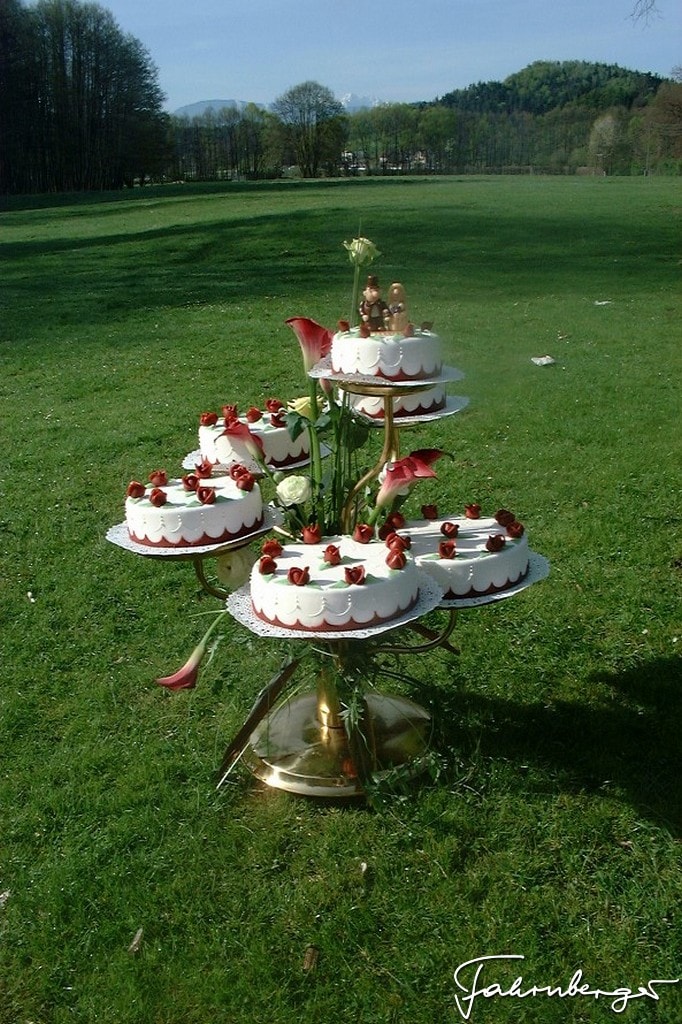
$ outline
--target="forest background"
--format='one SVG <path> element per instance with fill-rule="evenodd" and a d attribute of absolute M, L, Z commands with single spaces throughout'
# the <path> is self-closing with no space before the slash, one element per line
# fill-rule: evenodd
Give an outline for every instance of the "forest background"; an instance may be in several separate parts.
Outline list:
<path fill-rule="evenodd" d="M 142 42 L 121 32 L 110 12 L 99 5 L 68 0 L 41 0 L 29 7 L 18 0 L 6 0 L 0 7 L 0 193 L 13 194 L 115 189 L 149 182 L 239 180 L 379 175 L 500 173 L 609 174 L 679 174 L 682 167 L 682 72 L 674 68 L 669 79 L 612 65 L 572 61 L 538 61 L 500 82 L 477 83 L 427 102 L 384 104 L 349 114 L 326 86 L 310 80 L 291 87 L 267 109 L 254 103 L 235 104 L 190 118 L 167 114 L 156 68 Z"/>

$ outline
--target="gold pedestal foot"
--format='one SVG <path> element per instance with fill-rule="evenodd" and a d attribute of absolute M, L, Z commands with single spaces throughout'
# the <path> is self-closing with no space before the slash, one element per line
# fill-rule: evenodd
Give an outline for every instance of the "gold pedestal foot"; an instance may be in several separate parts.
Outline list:
<path fill-rule="evenodd" d="M 362 796 L 364 792 L 350 753 L 345 729 L 334 724 L 330 726 L 321 712 L 318 694 L 309 694 L 287 701 L 269 714 L 251 735 L 250 744 L 244 755 L 244 761 L 254 775 L 269 786 L 295 794 L 315 797 L 350 798 Z M 403 697 L 371 693 L 366 695 L 367 709 L 371 724 L 373 776 L 380 779 L 383 772 L 415 762 L 427 752 L 431 721 L 430 715 L 422 708 Z"/>

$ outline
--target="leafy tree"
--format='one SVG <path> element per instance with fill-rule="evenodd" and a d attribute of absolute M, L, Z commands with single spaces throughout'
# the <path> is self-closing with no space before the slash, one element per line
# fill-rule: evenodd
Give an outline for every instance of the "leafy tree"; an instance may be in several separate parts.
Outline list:
<path fill-rule="evenodd" d="M 324 164 L 339 166 L 345 137 L 345 117 L 342 105 L 335 98 L 329 89 L 313 81 L 308 81 L 291 88 L 275 100 L 271 108 L 283 127 L 285 142 L 289 145 L 302 174 L 306 178 L 316 177 Z"/>
<path fill-rule="evenodd" d="M 12 2 L 3 7 L 4 38 L 9 28 L 13 45 L 13 75 L 0 78 L 0 109 L 12 108 L 12 101 L 18 102 L 17 113 L 12 115 L 12 170 L 0 166 L 0 184 L 4 191 L 61 191 L 114 188 L 159 171 L 163 160 L 164 118 L 161 108 L 163 96 L 158 85 L 157 71 L 144 47 L 134 37 L 123 35 L 110 13 L 96 4 L 82 4 L 72 0 L 41 0 L 29 9 Z"/>

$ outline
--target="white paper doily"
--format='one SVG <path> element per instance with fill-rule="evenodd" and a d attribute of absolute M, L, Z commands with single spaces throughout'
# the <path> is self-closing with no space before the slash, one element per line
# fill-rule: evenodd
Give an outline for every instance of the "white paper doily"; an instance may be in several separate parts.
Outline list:
<path fill-rule="evenodd" d="M 314 379 L 326 379 L 341 385 L 345 382 L 352 384 L 369 385 L 383 388 L 394 387 L 408 388 L 417 387 L 423 388 L 463 379 L 465 375 L 462 371 L 454 367 L 443 366 L 439 376 L 416 380 L 403 380 L 395 381 L 380 377 L 356 373 L 335 372 L 331 370 L 331 356 L 327 356 L 308 371 L 308 376 Z"/>
<path fill-rule="evenodd" d="M 480 606 L 499 601 L 512 597 L 548 576 L 550 571 L 550 563 L 544 556 L 532 551 L 529 554 L 529 565 L 527 573 L 520 581 L 504 591 L 479 596 L 447 600 L 442 600 L 439 604 L 439 608 L 450 609 L 456 609 Z"/>
<path fill-rule="evenodd" d="M 327 640 L 354 639 L 366 639 L 400 627 L 417 619 L 438 607 L 441 603 L 442 591 L 432 578 L 420 571 L 419 576 L 419 594 L 416 605 L 408 612 L 398 618 L 368 628 L 343 631 L 308 631 L 279 627 L 265 622 L 256 616 L 252 606 L 249 582 L 234 592 L 227 598 L 226 605 L 228 610 L 239 623 L 245 626 L 258 636 L 282 639 Z"/>
<path fill-rule="evenodd" d="M 145 556 L 161 558 L 191 559 L 201 555 L 218 555 L 223 552 L 246 545 L 251 541 L 271 531 L 282 522 L 282 514 L 267 506 L 264 510 L 264 517 L 262 525 L 234 540 L 205 545 L 182 547 L 153 547 L 137 543 L 131 539 L 125 522 L 112 527 L 106 533 L 106 539 L 117 546 L 133 553 Z"/>

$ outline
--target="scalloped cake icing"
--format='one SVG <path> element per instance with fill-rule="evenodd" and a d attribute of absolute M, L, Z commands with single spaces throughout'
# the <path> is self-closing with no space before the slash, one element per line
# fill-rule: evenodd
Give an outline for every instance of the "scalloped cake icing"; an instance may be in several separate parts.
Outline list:
<path fill-rule="evenodd" d="M 239 418 L 240 423 L 247 424 L 253 436 L 260 438 L 263 445 L 265 461 L 272 469 L 283 469 L 306 461 L 309 457 L 309 440 L 307 431 L 303 431 L 296 439 L 292 440 L 286 427 L 275 427 L 270 422 L 270 414 L 264 410 L 261 421 L 250 422 L 244 417 Z M 199 447 L 202 458 L 206 459 L 213 465 L 228 467 L 235 463 L 244 464 L 253 474 L 262 472 L 256 460 L 251 456 L 242 440 L 224 436 L 225 424 L 221 420 L 216 426 L 199 426 Z"/>
<path fill-rule="evenodd" d="M 340 331 L 334 334 L 331 345 L 331 367 L 333 372 L 367 375 L 391 381 L 415 380 L 437 378 L 442 372 L 441 342 L 438 335 L 428 330 L 416 329 L 411 336 L 389 332 L 373 332 L 367 337 L 361 337 L 359 328 L 353 328 L 347 331 Z"/>
<path fill-rule="evenodd" d="M 422 391 L 412 392 L 407 391 L 401 395 L 392 398 L 394 418 L 428 415 L 443 410 L 446 405 L 446 392 L 442 386 L 436 386 Z M 384 399 L 380 397 L 349 394 L 349 403 L 352 410 L 372 419 L 383 420 L 385 414 Z"/>
<path fill-rule="evenodd" d="M 348 631 L 367 628 L 400 617 L 415 605 L 419 596 L 418 574 L 413 560 L 407 552 L 404 569 L 390 569 L 386 562 L 389 550 L 383 541 L 373 541 L 368 544 L 359 543 L 347 535 L 324 538 L 320 544 L 289 543 L 284 546 L 281 554 L 275 557 L 276 572 L 266 575 L 261 574 L 258 563 L 253 567 L 251 578 L 251 598 L 253 610 L 257 617 L 278 627 L 306 631 Z M 310 582 L 302 587 L 288 582 L 288 572 L 292 567 L 309 569 Z M 347 584 L 344 579 L 346 567 L 363 566 L 367 575 L 363 584 Z M 329 544 L 337 545 L 343 561 L 337 566 L 326 565 L 322 554 Z"/>
<path fill-rule="evenodd" d="M 529 551 L 525 533 L 517 539 L 510 537 L 505 528 L 493 517 L 474 519 L 452 516 L 445 519 L 410 521 L 398 532 L 411 538 L 411 552 L 419 568 L 428 573 L 440 587 L 446 600 L 482 596 L 503 591 L 513 586 L 524 578 L 528 571 Z M 438 557 L 439 544 L 446 539 L 440 529 L 445 522 L 457 524 L 460 529 L 455 539 L 456 557 L 452 559 Z M 500 551 L 487 551 L 486 544 L 491 535 L 503 535 L 505 544 Z"/>
<path fill-rule="evenodd" d="M 127 497 L 125 503 L 126 522 L 131 539 L 139 544 L 159 548 L 191 547 L 223 543 L 237 539 L 259 528 L 263 522 L 263 507 L 261 494 L 257 482 L 250 491 L 240 490 L 232 477 L 212 477 L 201 483 L 216 490 L 216 501 L 212 504 L 202 504 L 194 492 L 185 490 L 180 479 L 171 480 L 160 488 L 167 496 L 166 503 L 158 507 L 149 500 L 153 485 L 146 487 L 144 496 L 139 498 Z"/>

